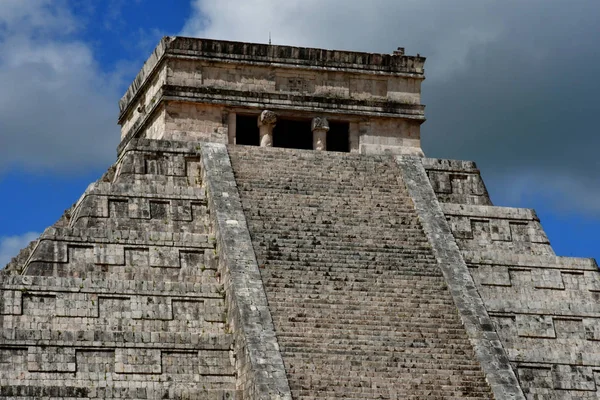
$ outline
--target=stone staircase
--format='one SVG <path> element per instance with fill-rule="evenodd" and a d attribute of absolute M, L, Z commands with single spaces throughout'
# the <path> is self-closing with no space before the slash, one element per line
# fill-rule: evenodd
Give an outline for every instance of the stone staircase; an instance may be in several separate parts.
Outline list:
<path fill-rule="evenodd" d="M 241 397 L 237 391 L 232 348 L 233 337 L 225 323 L 225 294 L 218 278 L 214 242 L 209 231 L 210 224 L 205 191 L 200 181 L 200 160 L 194 145 L 136 139 L 124 149 L 118 162 L 100 181 L 92 184 L 74 207 L 54 226 L 48 229 L 0 274 L 0 399 L 69 399 L 73 398 L 186 399 L 230 400 Z"/>
<path fill-rule="evenodd" d="M 403 183 L 400 172 L 393 158 L 284 149 L 237 146 L 229 148 L 230 157 L 264 284 L 291 390 L 295 399 L 479 399 L 492 397 L 448 289 Z"/>

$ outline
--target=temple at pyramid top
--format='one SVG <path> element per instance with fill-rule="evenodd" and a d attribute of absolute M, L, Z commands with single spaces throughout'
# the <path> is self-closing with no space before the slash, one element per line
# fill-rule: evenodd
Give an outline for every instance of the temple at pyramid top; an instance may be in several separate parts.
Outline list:
<path fill-rule="evenodd" d="M 133 138 L 205 141 L 223 143 L 376 154 L 384 153 L 422 155 L 420 144 L 420 125 L 425 121 L 424 107 L 421 103 L 421 84 L 424 79 L 424 56 L 406 56 L 402 47 L 390 54 L 380 54 L 178 37 L 164 37 L 158 45 L 120 101 L 121 149 Z"/>

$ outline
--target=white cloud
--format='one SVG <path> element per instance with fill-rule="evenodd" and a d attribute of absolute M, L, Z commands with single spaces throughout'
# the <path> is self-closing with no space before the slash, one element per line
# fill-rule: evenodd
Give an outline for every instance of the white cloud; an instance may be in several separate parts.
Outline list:
<path fill-rule="evenodd" d="M 114 150 L 118 141 L 117 110 L 116 101 L 120 95 L 115 77 L 102 71 L 88 45 L 76 37 L 78 22 L 69 10 L 67 2 L 59 0 L 3 0 L 0 9 L 0 122 L 0 170 L 15 167 L 31 170 L 73 171 L 107 165 L 114 157 Z"/>
<path fill-rule="evenodd" d="M 36 30 L 42 32 L 50 32 L 54 34 L 61 32 L 66 33 L 72 32 L 76 27 L 76 22 L 68 10 L 66 0 L 3 0 L 0 9 L 0 30 L 14 32 L 28 30 Z"/>
<path fill-rule="evenodd" d="M 12 236 L 8 236 L 0 237 L 0 269 L 2 269 L 10 262 L 13 257 L 17 256 L 21 249 L 25 248 L 31 241 L 37 239 L 41 234 L 33 232 L 29 232 L 22 235 Z"/>

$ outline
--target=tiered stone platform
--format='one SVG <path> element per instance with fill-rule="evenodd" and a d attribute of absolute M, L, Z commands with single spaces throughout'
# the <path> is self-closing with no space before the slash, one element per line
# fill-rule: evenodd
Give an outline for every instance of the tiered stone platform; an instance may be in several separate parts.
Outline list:
<path fill-rule="evenodd" d="M 218 280 L 214 241 L 209 232 L 209 217 L 205 190 L 201 182 L 200 159 L 192 144 L 133 140 L 122 153 L 120 159 L 100 181 L 92 184 L 73 208 L 54 226 L 49 229 L 0 274 L 0 399 L 22 399 L 114 398 L 129 399 L 234 399 L 237 393 L 232 348 L 233 337 L 226 325 L 225 293 Z"/>

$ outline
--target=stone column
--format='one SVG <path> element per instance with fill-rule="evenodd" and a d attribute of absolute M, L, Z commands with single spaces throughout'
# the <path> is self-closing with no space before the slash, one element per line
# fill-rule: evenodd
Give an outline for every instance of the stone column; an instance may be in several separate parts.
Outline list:
<path fill-rule="evenodd" d="M 276 114 L 273 112 L 268 110 L 264 110 L 258 118 L 258 124 L 260 136 L 260 147 L 272 147 L 273 143 L 273 130 L 276 124 L 277 118 Z"/>
<path fill-rule="evenodd" d="M 329 130 L 328 120 L 324 117 L 316 117 L 312 119 L 311 129 L 313 133 L 313 149 L 316 150 L 322 151 L 326 150 L 326 143 L 327 133 Z"/>

